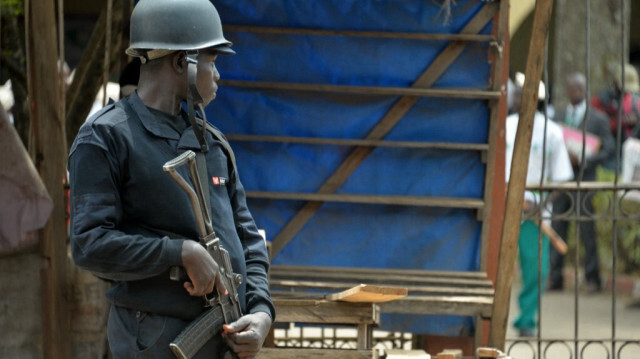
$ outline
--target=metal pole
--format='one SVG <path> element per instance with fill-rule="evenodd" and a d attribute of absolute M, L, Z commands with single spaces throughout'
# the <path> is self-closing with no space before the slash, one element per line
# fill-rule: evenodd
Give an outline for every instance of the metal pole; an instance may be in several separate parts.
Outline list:
<path fill-rule="evenodd" d="M 540 190 L 539 209 L 540 227 L 538 231 L 538 299 L 538 320 L 537 343 L 537 352 L 539 356 L 542 351 L 541 346 L 542 316 L 542 302 L 543 288 L 542 267 L 543 245 L 543 238 L 542 227 L 544 219 L 544 209 L 547 204 L 544 198 L 544 193 Z M 540 179 L 539 183 L 541 188 L 545 182 L 546 171 L 547 135 L 547 125 L 549 120 L 548 115 L 548 104 L 549 94 L 548 87 L 545 87 L 545 95 L 543 107 L 545 121 L 543 131 L 542 164 Z M 548 86 L 548 33 L 545 42 L 545 54 L 543 74 L 544 82 L 545 86 Z"/>
<path fill-rule="evenodd" d="M 616 151 L 616 155 L 614 181 L 614 187 L 616 189 L 619 181 L 620 159 L 621 153 L 622 131 L 621 125 L 622 119 L 623 102 L 625 94 L 625 68 L 626 64 L 625 51 L 626 42 L 625 19 L 626 13 L 625 8 L 626 4 L 626 0 L 620 0 L 620 10 L 621 16 L 620 27 L 621 31 L 620 42 L 621 80 L 621 84 L 619 104 L 617 116 Z M 612 348 L 613 359 L 617 356 L 615 352 L 616 346 L 616 308 L 617 254 L 618 239 L 617 232 L 619 199 L 617 190 L 613 190 L 613 217 L 612 226 L 613 230 L 612 247 L 612 279 L 611 294 L 612 298 L 611 313 L 611 326 Z"/>

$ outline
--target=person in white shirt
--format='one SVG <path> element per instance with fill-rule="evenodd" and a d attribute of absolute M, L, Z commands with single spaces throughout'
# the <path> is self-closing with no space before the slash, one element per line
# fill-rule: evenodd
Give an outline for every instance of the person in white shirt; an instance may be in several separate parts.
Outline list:
<path fill-rule="evenodd" d="M 573 171 L 560 126 L 549 120 L 538 110 L 535 115 L 526 181 L 526 185 L 539 185 L 542 177 L 542 183 L 570 181 L 573 177 Z M 518 300 L 520 311 L 519 315 L 514 322 L 514 326 L 519 330 L 520 337 L 533 337 L 537 326 L 536 318 L 538 311 L 538 297 L 540 292 L 538 275 L 539 229 L 534 219 L 528 219 L 524 215 L 519 236 L 519 255 L 522 278 L 522 286 Z M 508 183 L 510 172 L 514 146 L 519 117 L 518 113 L 523 89 L 519 85 L 514 92 L 514 107 L 515 113 L 506 118 L 506 180 Z M 542 289 L 548 273 L 549 238 L 542 234 L 542 255 L 540 272 L 542 276 Z M 539 193 L 526 192 L 525 197 L 525 204 L 526 212 L 537 215 L 536 207 L 542 202 Z M 551 212 L 550 208 L 543 208 L 543 217 L 549 217 Z M 543 101 L 545 97 L 543 83 L 539 95 L 539 100 Z"/>

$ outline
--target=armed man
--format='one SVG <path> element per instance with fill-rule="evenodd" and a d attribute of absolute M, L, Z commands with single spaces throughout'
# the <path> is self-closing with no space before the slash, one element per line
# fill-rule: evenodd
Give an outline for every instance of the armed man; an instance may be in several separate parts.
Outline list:
<path fill-rule="evenodd" d="M 73 258 L 78 266 L 114 284 L 105 294 L 111 305 L 108 323 L 109 346 L 115 358 L 224 358 L 228 357 L 253 358 L 261 348 L 275 315 L 267 280 L 268 259 L 265 244 L 247 207 L 245 193 L 237 173 L 233 153 L 222 134 L 207 122 L 201 109 L 215 98 L 220 76 L 214 64 L 218 56 L 235 54 L 229 41 L 224 38 L 220 18 L 214 6 L 208 0 L 141 0 L 132 12 L 129 55 L 140 58 L 142 63 L 137 91 L 93 115 L 81 128 L 73 144 L 69 158 L 71 194 L 71 241 Z"/>

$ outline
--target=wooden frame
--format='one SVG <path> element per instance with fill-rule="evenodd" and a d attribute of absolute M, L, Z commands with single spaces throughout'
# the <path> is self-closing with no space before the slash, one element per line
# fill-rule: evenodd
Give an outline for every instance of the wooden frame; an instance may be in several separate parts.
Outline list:
<path fill-rule="evenodd" d="M 273 265 L 270 272 L 270 284 L 274 298 L 304 298 L 310 296 L 324 296 L 320 293 L 331 293 L 353 287 L 361 283 L 391 287 L 399 287 L 408 289 L 408 296 L 379 304 L 381 312 L 388 313 L 415 314 L 432 314 L 477 315 L 483 318 L 491 318 L 494 291 L 492 283 L 483 272 L 465 272 L 392 269 L 296 266 Z"/>
<path fill-rule="evenodd" d="M 456 40 L 448 45 L 414 83 L 410 88 L 411 90 L 427 89 L 434 83 L 464 50 L 467 42 Z M 371 146 L 360 146 L 355 148 L 342 163 L 317 191 L 320 196 L 334 193 L 350 176 L 373 150 Z M 272 256 L 276 256 L 292 238 L 296 235 L 321 207 L 323 202 L 315 200 L 308 202 L 298 212 L 283 228 L 275 237 L 272 242 Z M 420 98 L 414 95 L 403 95 L 363 140 L 368 141 L 381 141 L 394 127 Z M 476 35 L 491 21 L 498 10 L 498 3 L 487 3 L 461 31 L 461 35 Z M 485 37 L 482 41 L 491 41 L 494 37 Z M 249 28 L 241 28 L 245 31 L 252 30 Z M 336 88 L 329 88 L 344 90 L 344 87 Z M 495 91 L 491 96 L 496 96 Z M 251 198 L 251 194 L 247 197 Z"/>
<path fill-rule="evenodd" d="M 435 142 L 407 141 L 371 140 L 361 139 L 350 139 L 328 138 L 281 136 L 253 135 L 232 134 L 226 136 L 230 141 L 243 142 L 263 142 L 286 143 L 294 143 L 314 145 L 356 146 L 365 147 L 395 147 L 429 149 L 453 150 L 468 151 L 489 151 L 489 144 L 461 143 Z"/>
<path fill-rule="evenodd" d="M 226 30 L 242 32 L 255 32 L 276 36 L 284 34 L 415 39 L 424 41 L 443 40 L 451 41 L 409 88 L 328 85 L 253 81 L 223 81 L 226 86 L 260 89 L 266 91 L 308 91 L 349 94 L 401 96 L 365 137 L 361 139 L 310 138 L 304 137 L 228 134 L 230 141 L 285 143 L 295 143 L 317 145 L 354 146 L 353 150 L 315 193 L 293 193 L 254 191 L 247 191 L 247 198 L 286 200 L 302 200 L 307 202 L 274 237 L 271 243 L 271 258 L 275 257 L 299 232 L 313 217 L 325 202 L 401 205 L 475 209 L 478 213 L 478 220 L 482 222 L 480 258 L 480 272 L 486 272 L 488 261 L 494 265 L 497 260 L 497 253 L 489 253 L 489 248 L 497 248 L 495 244 L 489 245 L 489 240 L 498 241 L 498 235 L 491 228 L 491 224 L 496 225 L 496 212 L 491 208 L 495 199 L 499 205 L 504 193 L 503 173 L 495 174 L 496 169 L 503 168 L 504 158 L 504 137 L 497 131 L 503 127 L 506 114 L 506 73 L 504 52 L 507 41 L 508 0 L 504 0 L 485 4 L 458 34 L 412 34 L 406 33 L 280 28 L 231 25 L 224 26 Z M 457 151 L 478 151 L 487 165 L 482 199 L 336 194 L 336 190 L 348 179 L 373 150 L 378 147 L 428 148 Z M 469 98 L 487 100 L 490 109 L 488 142 L 483 144 L 457 143 L 435 143 L 400 141 L 383 141 L 385 137 L 421 97 Z M 490 42 L 493 51 L 490 57 L 493 63 L 489 90 L 452 89 L 444 90 L 430 88 L 462 52 L 470 41 Z M 469 311 L 469 315 L 477 314 L 479 318 L 491 318 L 492 312 L 489 308 L 475 311 Z M 478 34 L 492 19 L 495 25 L 492 35 Z M 476 332 L 476 346 L 481 345 L 482 326 L 478 325 Z M 483 304 L 491 307 L 493 299 Z M 456 310 L 441 309 L 448 313 Z M 456 296 L 451 291 L 447 295 Z"/>
<path fill-rule="evenodd" d="M 498 101 L 492 105 L 490 110 L 489 139 L 490 148 L 487 154 L 487 166 L 485 178 L 485 184 L 484 203 L 487 209 L 483 212 L 480 255 L 480 270 L 486 272 L 489 279 L 496 283 L 502 220 L 504 212 L 505 185 L 504 178 L 506 150 L 505 139 L 505 120 L 508 112 L 506 84 L 508 80 L 509 46 L 508 22 L 509 16 L 509 0 L 501 0 L 499 10 L 494 19 L 495 26 L 493 33 L 497 40 L 494 47 L 491 86 L 494 90 L 500 90 L 502 95 Z M 477 318 L 474 347 L 478 347 L 488 344 L 489 336 L 490 322 Z"/>
<path fill-rule="evenodd" d="M 357 31 L 335 30 L 291 28 L 235 25 L 224 25 L 224 31 L 247 32 L 251 32 L 265 34 L 284 35 L 282 34 L 303 35 L 336 36 L 367 37 L 380 38 L 395 38 L 419 40 L 435 40 L 458 41 L 495 41 L 495 37 L 491 35 L 486 35 L 469 33 L 451 34 L 436 34 L 416 33 L 394 32 L 370 31 Z"/>
<path fill-rule="evenodd" d="M 493 100 L 499 99 L 501 95 L 500 91 L 465 89 L 450 89 L 416 88 L 382 87 L 315 84 L 290 83 L 278 82 L 252 81 L 227 80 L 221 80 L 219 85 L 226 86 L 269 90 L 321 92 L 352 94 L 373 95 L 394 96 L 412 96 L 431 97 L 452 98 Z"/>

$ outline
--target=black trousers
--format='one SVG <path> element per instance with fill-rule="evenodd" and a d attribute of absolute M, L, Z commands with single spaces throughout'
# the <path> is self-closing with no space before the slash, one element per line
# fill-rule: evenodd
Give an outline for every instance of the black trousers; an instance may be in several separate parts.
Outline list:
<path fill-rule="evenodd" d="M 120 307 L 112 306 L 109 314 L 108 325 L 108 337 L 110 349 L 115 359 L 176 359 L 169 347 L 169 343 L 190 323 L 178 318 L 159 315 Z M 223 340 L 220 335 L 211 340 L 195 355 L 193 359 L 214 359 L 222 357 L 221 353 Z"/>
<path fill-rule="evenodd" d="M 581 243 L 584 250 L 584 268 L 586 281 L 600 288 L 602 284 L 599 269 L 599 265 L 598 252 L 596 238 L 595 223 L 592 219 L 588 221 L 578 221 Z M 549 284 L 551 287 L 564 285 L 563 278 L 564 256 L 558 253 L 554 247 L 550 245 L 550 271 Z M 554 202 L 554 215 L 564 214 L 572 208 L 571 204 L 573 200 L 573 212 L 574 214 L 578 205 L 576 192 L 570 192 L 570 195 L 560 195 Z M 552 227 L 563 239 L 567 240 L 569 221 L 565 219 L 552 220 Z M 594 213 L 591 195 L 585 202 L 585 194 L 581 193 L 580 198 L 581 206 L 580 210 L 581 216 Z"/>

